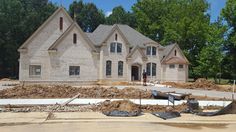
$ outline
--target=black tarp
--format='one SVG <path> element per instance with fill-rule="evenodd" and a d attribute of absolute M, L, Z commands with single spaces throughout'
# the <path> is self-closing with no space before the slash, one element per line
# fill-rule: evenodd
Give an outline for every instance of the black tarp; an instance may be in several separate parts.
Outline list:
<path fill-rule="evenodd" d="M 231 102 L 230 104 L 223 108 L 217 111 L 213 112 L 202 112 L 196 113 L 197 115 L 202 116 L 213 116 L 227 114 L 236 114 L 236 101 Z"/>
<path fill-rule="evenodd" d="M 124 111 L 115 110 L 113 111 L 107 112 L 103 112 L 103 114 L 107 116 L 122 117 L 129 117 L 138 116 L 142 113 L 140 111 L 136 111 L 132 112 Z"/>
<path fill-rule="evenodd" d="M 168 119 L 176 118 L 181 116 L 179 112 L 156 112 L 152 113 L 152 114 L 165 120 Z"/>

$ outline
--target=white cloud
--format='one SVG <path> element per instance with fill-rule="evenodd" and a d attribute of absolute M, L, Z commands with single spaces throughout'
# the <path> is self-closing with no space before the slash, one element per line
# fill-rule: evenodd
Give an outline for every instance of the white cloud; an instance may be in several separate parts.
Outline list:
<path fill-rule="evenodd" d="M 109 17 L 112 13 L 112 11 L 107 11 L 105 14 L 106 17 Z"/>

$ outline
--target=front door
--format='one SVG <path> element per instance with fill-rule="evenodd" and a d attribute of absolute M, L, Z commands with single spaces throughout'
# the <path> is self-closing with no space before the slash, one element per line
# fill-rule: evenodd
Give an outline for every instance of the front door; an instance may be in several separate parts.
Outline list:
<path fill-rule="evenodd" d="M 132 72 L 131 77 L 132 81 L 136 81 L 140 80 L 139 73 L 139 67 L 137 66 L 132 66 Z"/>

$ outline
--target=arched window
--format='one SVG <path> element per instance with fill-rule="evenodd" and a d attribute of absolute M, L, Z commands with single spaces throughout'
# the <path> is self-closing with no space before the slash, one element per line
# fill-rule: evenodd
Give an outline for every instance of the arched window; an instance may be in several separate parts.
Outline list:
<path fill-rule="evenodd" d="M 112 61 L 108 60 L 107 62 L 106 60 L 106 76 L 110 76 L 111 75 L 112 65 Z"/>
<path fill-rule="evenodd" d="M 174 53 L 176 57 L 177 54 L 177 51 L 175 49 Z"/>
<path fill-rule="evenodd" d="M 156 63 L 152 63 L 152 76 L 156 76 Z"/>
<path fill-rule="evenodd" d="M 63 17 L 60 17 L 59 24 L 60 30 L 63 30 Z"/>
<path fill-rule="evenodd" d="M 118 64 L 118 76 L 123 76 L 123 61 L 119 61 Z"/>
<path fill-rule="evenodd" d="M 76 44 L 77 42 L 77 34 L 75 32 L 73 35 L 73 43 Z"/>

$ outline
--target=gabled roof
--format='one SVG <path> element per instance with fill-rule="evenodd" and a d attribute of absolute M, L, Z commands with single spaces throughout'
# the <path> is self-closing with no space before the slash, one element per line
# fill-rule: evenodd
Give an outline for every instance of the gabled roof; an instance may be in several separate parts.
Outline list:
<path fill-rule="evenodd" d="M 65 37 L 71 32 L 73 28 L 77 28 L 79 32 L 80 32 L 82 36 L 89 45 L 93 50 L 95 52 L 97 52 L 96 47 L 95 49 L 94 45 L 88 37 L 82 30 L 76 22 L 74 21 L 64 33 L 50 46 L 48 50 L 57 50 L 56 48 L 60 43 L 63 39 Z"/>
<path fill-rule="evenodd" d="M 189 62 L 178 45 L 179 44 L 173 43 L 175 44 L 171 44 L 164 47 L 164 50 L 162 55 L 163 59 L 162 58 L 161 63 L 166 63 L 166 61 L 170 62 L 168 63 L 173 62 L 179 60 L 177 61 L 181 61 L 178 59 L 179 57 L 176 58 L 174 57 L 169 58 L 167 61 L 167 59 L 170 54 L 174 49 L 176 47 L 180 53 L 184 58 L 185 63 L 183 64 L 189 64 Z M 184 59 L 179 58 L 182 60 Z"/>
<path fill-rule="evenodd" d="M 54 17 L 55 16 L 61 11 L 65 14 L 66 17 L 67 15 L 68 20 L 72 22 L 73 22 L 72 18 L 71 18 L 63 7 L 59 7 L 45 22 L 28 38 L 20 47 L 18 50 L 19 52 L 21 49 L 25 49 L 28 47 L 26 47 L 31 40 L 46 26 Z"/>
<path fill-rule="evenodd" d="M 116 29 L 121 32 L 124 37 L 132 47 L 134 47 L 138 45 L 140 47 L 144 47 L 144 44 L 151 43 L 159 45 L 158 43 L 151 39 L 145 36 L 134 29 L 127 25 L 124 25 L 116 24 L 112 26 L 110 25 L 100 25 L 96 28 L 94 32 L 90 34 L 88 34 L 89 38 L 93 41 L 95 45 L 100 46 L 98 45 L 102 45 L 103 42 L 107 40 L 107 39 Z"/>
<path fill-rule="evenodd" d="M 170 57 L 172 58 L 166 59 L 164 62 L 163 60 L 163 64 L 187 64 L 189 63 L 185 60 L 179 57 L 175 56 L 174 57 Z"/>
<path fill-rule="evenodd" d="M 172 48 L 173 50 L 176 44 L 174 44 L 176 43 L 165 46 L 161 56 L 159 56 L 163 58 L 162 59 L 163 61 L 166 57 L 167 59 L 167 57 L 170 53 L 172 50 Z"/>
<path fill-rule="evenodd" d="M 127 59 L 132 57 L 132 56 L 135 52 L 136 50 L 141 54 L 143 59 L 147 59 L 147 56 L 142 52 L 141 48 L 137 45 L 136 47 L 132 49 L 130 53 L 127 55 Z"/>

